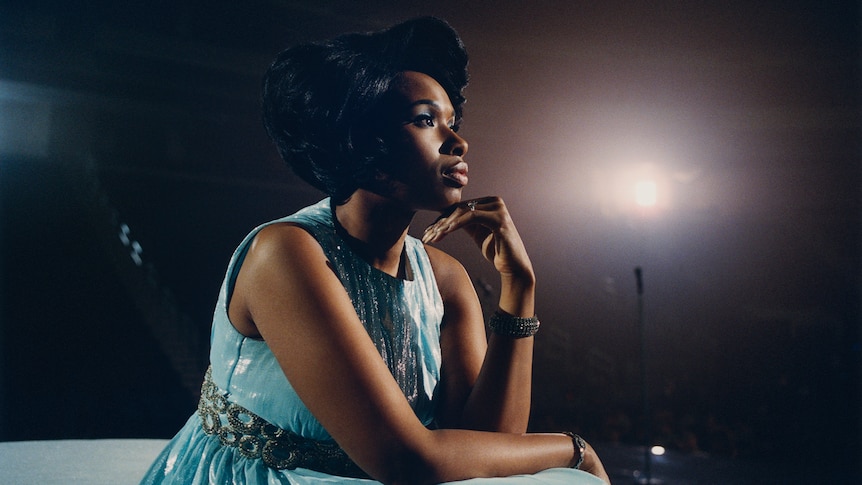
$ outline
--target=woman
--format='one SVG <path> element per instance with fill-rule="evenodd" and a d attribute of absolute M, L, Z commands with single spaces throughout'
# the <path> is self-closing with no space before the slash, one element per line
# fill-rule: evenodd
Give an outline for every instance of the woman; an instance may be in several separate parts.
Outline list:
<path fill-rule="evenodd" d="M 600 483 L 608 477 L 591 447 L 574 434 L 528 434 L 533 336 L 539 327 L 534 311 L 535 273 L 503 201 L 494 196 L 462 201 L 462 190 L 468 184 L 467 142 L 457 134 L 467 77 L 467 55 L 457 34 L 444 21 L 422 17 L 374 34 L 349 34 L 327 42 L 296 46 L 281 53 L 264 77 L 264 121 L 282 156 L 301 177 L 330 196 L 319 203 L 253 230 L 232 257 L 214 316 L 211 358 L 199 408 L 152 466 L 144 483 L 436 483 L 470 479 L 492 483 Z M 430 246 L 458 229 L 468 232 L 502 277 L 499 309 L 490 320 L 491 336 L 487 338 L 479 301 L 464 267 L 450 256 Z M 425 231 L 421 241 L 407 235 L 409 224 L 418 210 L 440 211 L 441 217 Z"/>

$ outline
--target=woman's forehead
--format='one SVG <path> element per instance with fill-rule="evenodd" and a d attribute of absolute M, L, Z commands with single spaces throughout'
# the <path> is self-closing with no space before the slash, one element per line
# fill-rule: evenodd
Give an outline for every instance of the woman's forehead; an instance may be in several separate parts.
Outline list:
<path fill-rule="evenodd" d="M 393 91 L 399 95 L 406 102 L 411 105 L 418 104 L 426 104 L 435 105 L 442 109 L 450 112 L 454 111 L 452 104 L 446 91 L 434 78 L 426 74 L 415 71 L 404 71 L 399 74 L 393 87 Z"/>

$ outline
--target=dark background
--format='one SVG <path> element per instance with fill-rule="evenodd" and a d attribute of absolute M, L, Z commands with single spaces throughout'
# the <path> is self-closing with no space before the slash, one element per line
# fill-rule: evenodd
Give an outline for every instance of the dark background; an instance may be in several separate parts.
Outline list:
<path fill-rule="evenodd" d="M 508 202 L 540 277 L 538 306 L 543 325 L 537 340 L 533 429 L 575 429 L 603 446 L 633 446 L 643 441 L 637 298 L 633 269 L 642 266 L 652 440 L 684 455 L 707 456 L 788 470 L 811 469 L 844 484 L 859 481 L 860 231 L 862 136 L 860 126 L 860 8 L 858 2 L 450 2 L 248 1 L 244 2 L 0 2 L 0 440 L 125 437 L 170 437 L 193 411 L 207 355 L 209 320 L 227 259 L 249 229 L 321 198 L 283 167 L 259 122 L 258 92 L 260 75 L 277 52 L 290 45 L 347 31 L 376 29 L 421 13 L 442 16 L 460 31 L 472 58 L 463 133 L 470 143 L 471 181 L 467 197 L 496 193 Z M 442 244 L 470 269 L 487 309 L 495 304 L 496 278 L 465 238 L 454 237 Z M 645 176 L 658 183 L 659 205 L 650 211 L 633 204 L 632 184 Z M 412 231 L 418 233 L 432 215 L 422 215 Z"/>

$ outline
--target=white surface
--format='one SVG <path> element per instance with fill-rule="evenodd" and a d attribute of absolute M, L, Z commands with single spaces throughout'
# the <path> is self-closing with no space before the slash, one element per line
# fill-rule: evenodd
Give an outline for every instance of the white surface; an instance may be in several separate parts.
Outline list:
<path fill-rule="evenodd" d="M 154 459 L 169 440 L 137 439 L 105 439 L 101 440 L 73 440 L 0 442 L 0 485 L 59 484 L 114 485 L 137 484 Z"/>

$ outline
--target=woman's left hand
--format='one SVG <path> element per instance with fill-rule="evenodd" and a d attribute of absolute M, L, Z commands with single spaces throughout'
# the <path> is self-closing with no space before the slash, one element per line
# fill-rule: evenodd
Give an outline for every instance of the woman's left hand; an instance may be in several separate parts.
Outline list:
<path fill-rule="evenodd" d="M 522 241 L 505 204 L 501 198 L 496 196 L 490 196 L 458 203 L 445 212 L 432 224 L 425 231 L 422 237 L 423 243 L 433 243 L 439 241 L 452 232 L 462 229 L 468 233 L 480 249 L 484 257 L 493 264 L 500 275 L 521 279 L 534 279 L 533 268 Z"/>

